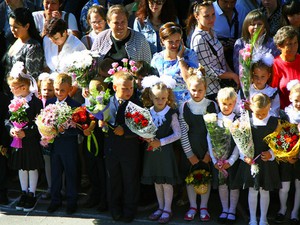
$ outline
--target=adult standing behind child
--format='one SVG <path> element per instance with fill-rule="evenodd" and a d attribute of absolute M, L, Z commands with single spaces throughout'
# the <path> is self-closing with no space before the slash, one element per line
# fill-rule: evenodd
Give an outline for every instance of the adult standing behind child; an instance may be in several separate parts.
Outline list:
<path fill-rule="evenodd" d="M 35 195 L 38 179 L 38 169 L 43 169 L 44 165 L 40 143 L 40 135 L 36 126 L 34 120 L 42 108 L 42 102 L 37 98 L 33 92 L 38 91 L 33 88 L 31 93 L 30 87 L 34 88 L 36 85 L 34 78 L 28 74 L 24 73 L 21 67 L 16 69 L 14 67 L 8 78 L 8 83 L 15 100 L 24 98 L 29 106 L 26 110 L 26 116 L 28 119 L 28 123 L 21 129 L 17 129 L 11 126 L 10 133 L 12 137 L 18 138 L 22 139 L 22 147 L 13 151 L 11 155 L 11 168 L 19 171 L 19 177 L 22 193 L 20 198 L 16 205 L 16 210 L 23 210 L 26 212 L 32 211 L 36 205 L 37 199 Z M 17 63 L 15 67 L 19 67 Z"/>
<path fill-rule="evenodd" d="M 106 122 L 99 120 L 99 127 L 110 126 L 107 136 L 104 141 L 104 149 L 108 187 L 108 201 L 110 210 L 113 220 L 117 221 L 122 219 L 125 222 L 131 222 L 135 218 L 138 200 L 139 176 L 139 142 L 137 136 L 129 130 L 125 123 L 125 110 L 129 100 L 135 103 L 138 103 L 137 99 L 133 99 L 134 85 L 134 76 L 131 72 L 118 71 L 113 76 L 113 90 L 115 91 L 115 95 L 110 98 L 109 108 L 110 110 L 110 118 L 108 122 Z"/>
<path fill-rule="evenodd" d="M 216 103 L 209 99 L 205 98 L 207 87 L 205 76 L 205 71 L 203 67 L 197 69 L 191 68 L 189 70 L 190 76 L 187 80 L 187 84 L 191 99 L 183 103 L 179 109 L 180 114 L 179 118 L 182 136 L 181 139 L 181 143 L 185 156 L 182 161 L 183 177 L 187 177 L 193 166 L 210 171 L 210 159 L 208 148 L 207 132 L 203 118 L 203 115 L 207 113 L 217 113 L 218 107 Z M 201 195 L 200 209 L 198 210 L 196 199 L 197 199 L 197 195 L 192 185 L 186 185 L 190 206 L 184 217 L 185 220 L 189 221 L 193 220 L 198 211 L 200 212 L 200 221 L 210 221 L 210 216 L 207 206 L 209 198 L 211 186 L 209 185 L 207 193 Z"/>
<path fill-rule="evenodd" d="M 71 214 L 75 213 L 77 209 L 77 185 L 78 151 L 78 143 L 77 138 L 78 134 L 78 130 L 74 128 L 70 128 L 66 130 L 60 126 L 59 130 L 60 134 L 55 138 L 53 143 L 50 147 L 51 147 L 51 178 L 52 182 L 51 191 L 51 202 L 47 210 L 50 213 L 52 213 L 58 209 L 62 204 L 61 192 L 62 184 L 62 175 L 64 171 L 66 180 L 66 192 L 67 204 L 66 213 Z M 68 96 L 72 89 L 72 78 L 68 75 L 63 73 L 59 73 L 55 78 L 54 83 L 54 91 L 56 97 L 51 99 L 47 100 L 46 105 L 50 104 L 61 103 L 66 103 L 72 108 L 79 107 L 80 104 Z"/>
<path fill-rule="evenodd" d="M 158 129 L 154 139 L 146 139 L 149 148 L 154 150 L 150 151 L 145 150 L 143 174 L 141 180 L 141 182 L 148 185 L 153 184 L 155 185 L 155 190 L 158 202 L 158 210 L 149 216 L 149 220 L 158 220 L 159 223 L 165 223 L 169 222 L 172 216 L 173 185 L 179 184 L 181 181 L 178 170 L 174 151 L 172 143 L 180 139 L 181 135 L 180 127 L 177 115 L 175 109 L 176 105 L 174 96 L 172 90 L 175 85 L 175 80 L 165 75 L 159 78 L 154 76 L 145 77 L 142 82 L 144 89 L 142 96 L 143 102 L 145 107 L 150 107 L 150 112 L 154 123 Z"/>
<path fill-rule="evenodd" d="M 275 161 L 275 157 L 273 152 L 263 140 L 267 135 L 275 131 L 278 123 L 278 119 L 270 115 L 271 101 L 267 95 L 260 93 L 258 93 L 251 98 L 250 107 L 252 111 L 251 129 L 254 146 L 254 155 L 253 159 L 245 157 L 240 150 L 240 159 L 241 159 L 233 186 L 236 188 L 249 188 L 248 201 L 250 216 L 250 220 L 249 225 L 258 225 L 256 215 L 258 200 L 258 192 L 260 195 L 260 216 L 259 225 L 268 225 L 267 215 L 270 199 L 269 192 L 281 188 L 280 176 L 277 162 Z M 254 158 L 259 168 L 259 173 L 253 176 L 251 173 L 251 167 Z"/>

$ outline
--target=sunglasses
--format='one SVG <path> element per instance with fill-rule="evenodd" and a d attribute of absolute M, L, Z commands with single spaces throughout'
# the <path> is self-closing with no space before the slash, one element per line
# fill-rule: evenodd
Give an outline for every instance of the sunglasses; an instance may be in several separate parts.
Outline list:
<path fill-rule="evenodd" d="M 149 3 L 153 4 L 151 5 L 157 4 L 155 5 L 160 5 L 164 4 L 166 0 L 149 0 Z"/>

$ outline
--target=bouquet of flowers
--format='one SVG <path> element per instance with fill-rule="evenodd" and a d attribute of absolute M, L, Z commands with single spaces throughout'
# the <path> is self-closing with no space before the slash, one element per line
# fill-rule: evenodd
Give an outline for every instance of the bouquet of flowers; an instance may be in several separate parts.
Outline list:
<path fill-rule="evenodd" d="M 35 122 L 36 122 L 39 131 L 42 137 L 40 142 L 42 146 L 46 147 L 49 143 L 53 143 L 54 139 L 58 134 L 59 133 L 58 131 L 59 127 L 64 127 L 62 128 L 66 129 L 70 127 L 76 128 L 76 124 L 72 121 L 72 115 L 73 111 L 70 106 L 67 105 L 67 103 L 58 103 L 58 102 L 54 104 L 50 104 L 45 107 L 37 117 Z"/>
<path fill-rule="evenodd" d="M 254 48 L 257 43 L 261 29 L 258 29 L 254 34 L 250 41 L 250 43 L 245 45 L 245 48 L 241 49 L 239 52 L 239 73 L 241 84 L 242 90 L 246 99 L 246 100 L 250 100 L 250 93 L 251 77 L 251 73 L 252 57 Z"/>
<path fill-rule="evenodd" d="M 16 130 L 20 130 L 27 125 L 28 121 L 26 110 L 29 106 L 25 98 L 14 98 L 8 107 L 11 115 L 9 119 L 12 124 Z M 13 140 L 10 146 L 17 149 L 22 148 L 22 139 L 17 137 L 13 137 Z"/>
<path fill-rule="evenodd" d="M 96 125 L 95 117 L 87 111 L 86 107 L 85 106 L 81 106 L 77 108 L 76 108 L 73 113 L 72 115 L 72 119 L 78 128 L 84 131 L 84 130 L 88 130 L 90 133 L 89 137 L 88 135 L 87 138 L 87 148 L 90 153 L 91 151 L 91 144 L 93 140 L 93 142 L 95 146 L 95 156 L 97 156 L 99 152 L 99 146 L 96 138 L 94 134 L 94 130 Z"/>
<path fill-rule="evenodd" d="M 251 174 L 254 178 L 259 172 L 259 168 L 255 161 L 260 155 L 256 156 L 256 158 L 254 158 L 254 153 L 255 153 L 254 149 L 254 145 L 252 135 L 250 123 L 250 120 L 248 112 L 244 111 L 242 111 L 241 116 L 240 118 L 234 121 L 230 127 L 230 131 L 235 143 L 244 156 L 252 159 L 251 170 Z"/>
<path fill-rule="evenodd" d="M 286 162 L 289 159 L 298 157 L 300 144 L 299 134 L 299 130 L 298 129 L 297 124 L 292 124 L 288 122 L 284 121 L 279 121 L 278 125 L 275 131 L 264 138 L 264 140 L 269 146 L 273 151 L 277 160 Z"/>
<path fill-rule="evenodd" d="M 208 185 L 211 181 L 212 180 L 212 176 L 211 173 L 203 169 L 201 170 L 196 170 L 192 172 L 187 176 L 185 180 L 186 184 L 191 185 L 193 185 L 194 189 L 197 194 L 205 194 L 208 190 Z"/>
<path fill-rule="evenodd" d="M 87 111 L 93 115 L 93 116 L 99 120 L 108 121 L 110 116 L 109 104 L 110 98 L 111 97 L 110 90 L 108 89 L 105 91 L 99 91 L 95 89 L 93 89 L 87 99 L 86 107 Z M 105 126 L 102 130 L 105 132 L 107 132 L 107 128 Z"/>
<path fill-rule="evenodd" d="M 138 135 L 143 138 L 149 139 L 153 139 L 156 135 L 157 128 L 154 123 L 151 116 L 150 112 L 148 110 L 138 106 L 130 101 L 129 102 L 125 110 L 125 123 L 132 132 Z M 147 149 L 150 150 L 158 150 L 156 149 Z"/>
<path fill-rule="evenodd" d="M 85 50 L 81 51 L 77 51 L 73 52 L 70 56 L 69 63 L 67 66 L 68 74 L 69 72 L 76 81 L 80 87 L 84 88 L 88 87 L 88 85 L 90 81 L 94 76 L 96 72 L 95 70 L 96 66 L 96 61 L 95 57 L 99 57 L 90 51 L 88 50 Z"/>
<path fill-rule="evenodd" d="M 216 158 L 218 167 L 221 169 L 223 165 L 226 161 L 229 156 L 231 140 L 231 135 L 229 130 L 230 124 L 231 126 L 231 121 L 227 119 L 222 120 L 218 120 L 217 115 L 216 113 L 211 113 L 203 116 L 204 121 L 211 140 L 212 145 L 212 149 L 214 157 Z M 224 169 L 222 169 L 219 173 L 219 183 L 220 185 L 225 183 L 225 181 L 228 176 L 228 172 Z"/>
<path fill-rule="evenodd" d="M 112 67 L 113 68 L 109 69 L 108 74 L 112 76 L 106 78 L 105 81 L 105 82 L 109 83 L 112 82 L 114 74 L 119 71 L 123 71 L 128 72 L 128 71 L 133 72 L 137 71 L 137 67 L 135 65 L 135 61 L 127 59 L 128 58 L 124 58 L 121 60 L 123 64 L 123 67 L 117 62 L 112 63 Z"/>

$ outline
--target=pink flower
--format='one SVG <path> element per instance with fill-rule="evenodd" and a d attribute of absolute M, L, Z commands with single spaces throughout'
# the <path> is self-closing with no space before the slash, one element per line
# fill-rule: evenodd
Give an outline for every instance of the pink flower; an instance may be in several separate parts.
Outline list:
<path fill-rule="evenodd" d="M 112 67 L 115 68 L 116 68 L 120 65 L 116 62 L 114 62 L 113 64 L 112 62 Z"/>
<path fill-rule="evenodd" d="M 139 69 L 135 66 L 132 66 L 131 68 L 132 72 L 135 72 Z"/>
<path fill-rule="evenodd" d="M 244 50 L 244 51 L 251 52 L 251 44 L 246 44 Z"/>
<path fill-rule="evenodd" d="M 128 63 L 129 60 L 127 58 L 123 58 L 121 61 L 124 63 Z"/>
<path fill-rule="evenodd" d="M 129 63 L 130 66 L 134 66 L 136 62 L 132 60 L 130 60 Z"/>
<path fill-rule="evenodd" d="M 124 68 L 123 66 L 122 71 L 127 72 L 128 72 L 128 70 L 125 66 Z"/>
<path fill-rule="evenodd" d="M 250 52 L 249 52 L 244 52 L 242 55 L 244 61 L 248 60 L 249 58 L 250 60 L 251 54 Z"/>
<path fill-rule="evenodd" d="M 117 71 L 120 71 L 124 68 L 122 66 L 118 66 L 117 69 Z"/>
<path fill-rule="evenodd" d="M 115 69 L 109 69 L 108 74 L 113 75 L 115 73 Z"/>

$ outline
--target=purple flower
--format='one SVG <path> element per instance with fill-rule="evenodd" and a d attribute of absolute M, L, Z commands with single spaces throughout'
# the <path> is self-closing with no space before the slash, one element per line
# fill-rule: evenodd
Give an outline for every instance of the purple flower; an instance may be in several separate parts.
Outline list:
<path fill-rule="evenodd" d="M 120 71 L 124 68 L 122 66 L 118 66 L 117 69 L 117 71 Z"/>

